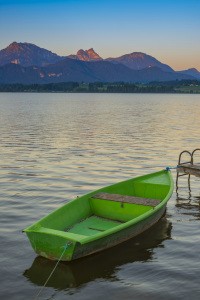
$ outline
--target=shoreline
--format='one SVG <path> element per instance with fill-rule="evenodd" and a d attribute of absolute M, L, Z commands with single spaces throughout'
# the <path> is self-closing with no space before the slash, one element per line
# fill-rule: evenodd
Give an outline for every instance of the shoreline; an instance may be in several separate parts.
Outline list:
<path fill-rule="evenodd" d="M 36 84 L 22 84 L 18 83 L 12 84 L 0 84 L 0 92 L 10 92 L 33 93 L 101 93 L 105 94 L 112 93 L 122 93 L 120 94 L 129 93 L 146 93 L 153 93 L 170 94 L 168 93 L 177 94 L 200 94 L 200 81 L 196 80 L 183 80 L 179 81 L 178 80 L 174 81 L 163 82 L 137 83 L 133 83 L 115 82 L 111 83 L 107 82 L 106 83 L 100 82 L 89 83 L 69 82 L 54 83 Z"/>

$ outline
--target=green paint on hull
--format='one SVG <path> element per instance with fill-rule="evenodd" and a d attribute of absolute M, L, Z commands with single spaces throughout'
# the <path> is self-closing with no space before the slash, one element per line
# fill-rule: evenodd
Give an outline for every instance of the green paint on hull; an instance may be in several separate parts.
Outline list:
<path fill-rule="evenodd" d="M 130 238 L 142 232 L 157 222 L 162 216 L 165 210 L 167 202 L 173 192 L 173 180 L 170 171 L 162 171 L 131 179 L 103 188 L 80 197 L 66 204 L 48 215 L 24 230 L 27 234 L 33 248 L 36 253 L 47 258 L 58 260 L 60 257 L 66 244 L 71 242 L 61 260 L 70 261 L 113 246 Z M 119 201 L 103 200 L 94 196 L 100 193 L 104 193 L 131 196 L 131 203 L 120 203 Z M 155 206 L 135 204 L 133 197 L 140 197 L 144 201 L 148 198 L 158 201 Z"/>

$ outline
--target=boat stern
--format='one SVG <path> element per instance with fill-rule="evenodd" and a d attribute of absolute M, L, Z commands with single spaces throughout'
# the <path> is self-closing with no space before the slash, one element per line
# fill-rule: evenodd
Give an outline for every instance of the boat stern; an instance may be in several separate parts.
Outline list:
<path fill-rule="evenodd" d="M 66 250 L 63 255 L 62 258 L 63 261 L 71 261 L 73 258 L 74 251 L 77 243 L 80 243 L 86 237 L 81 235 L 47 228 L 38 225 L 36 226 L 31 226 L 24 230 L 26 233 L 34 250 L 37 254 L 49 259 L 59 260 L 62 254 L 65 247 L 67 246 Z"/>

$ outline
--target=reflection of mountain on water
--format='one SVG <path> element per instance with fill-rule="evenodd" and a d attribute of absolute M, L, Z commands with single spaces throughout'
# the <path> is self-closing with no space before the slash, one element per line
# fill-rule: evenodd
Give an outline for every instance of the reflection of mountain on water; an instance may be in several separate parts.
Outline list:
<path fill-rule="evenodd" d="M 157 224 L 142 234 L 117 246 L 113 247 L 109 249 L 84 258 L 69 262 L 60 262 L 52 277 L 46 285 L 58 289 L 62 289 L 72 287 L 77 287 L 83 284 L 94 280 L 98 278 L 103 278 L 112 279 L 115 275 L 116 268 L 122 265 L 139 261 L 145 262 L 153 259 L 154 252 L 153 249 L 159 247 L 164 247 L 162 243 L 163 241 L 171 238 L 171 233 L 172 225 L 164 216 Z M 51 261 L 39 256 L 35 258 L 35 259 L 31 267 L 24 272 L 24 276 L 29 280 L 38 286 L 42 286 L 55 266 L 55 261 Z"/>

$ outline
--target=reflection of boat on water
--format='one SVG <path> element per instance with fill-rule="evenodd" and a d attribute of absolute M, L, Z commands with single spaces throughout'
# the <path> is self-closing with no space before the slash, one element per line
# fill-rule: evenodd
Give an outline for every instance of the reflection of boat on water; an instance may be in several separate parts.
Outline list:
<path fill-rule="evenodd" d="M 164 216 L 158 223 L 140 235 L 127 241 L 112 248 L 71 262 L 60 262 L 52 277 L 46 285 L 57 289 L 61 289 L 73 287 L 77 287 L 83 284 L 94 280 L 98 278 L 106 278 L 108 279 L 114 277 L 116 268 L 122 265 L 139 261 L 145 262 L 153 259 L 154 249 L 163 246 L 162 242 L 171 238 L 171 233 L 172 225 Z M 31 267 L 24 272 L 24 276 L 33 283 L 39 286 L 43 286 L 45 281 L 48 277 L 55 265 L 55 262 L 44 258 L 38 255 L 35 259 Z"/>

